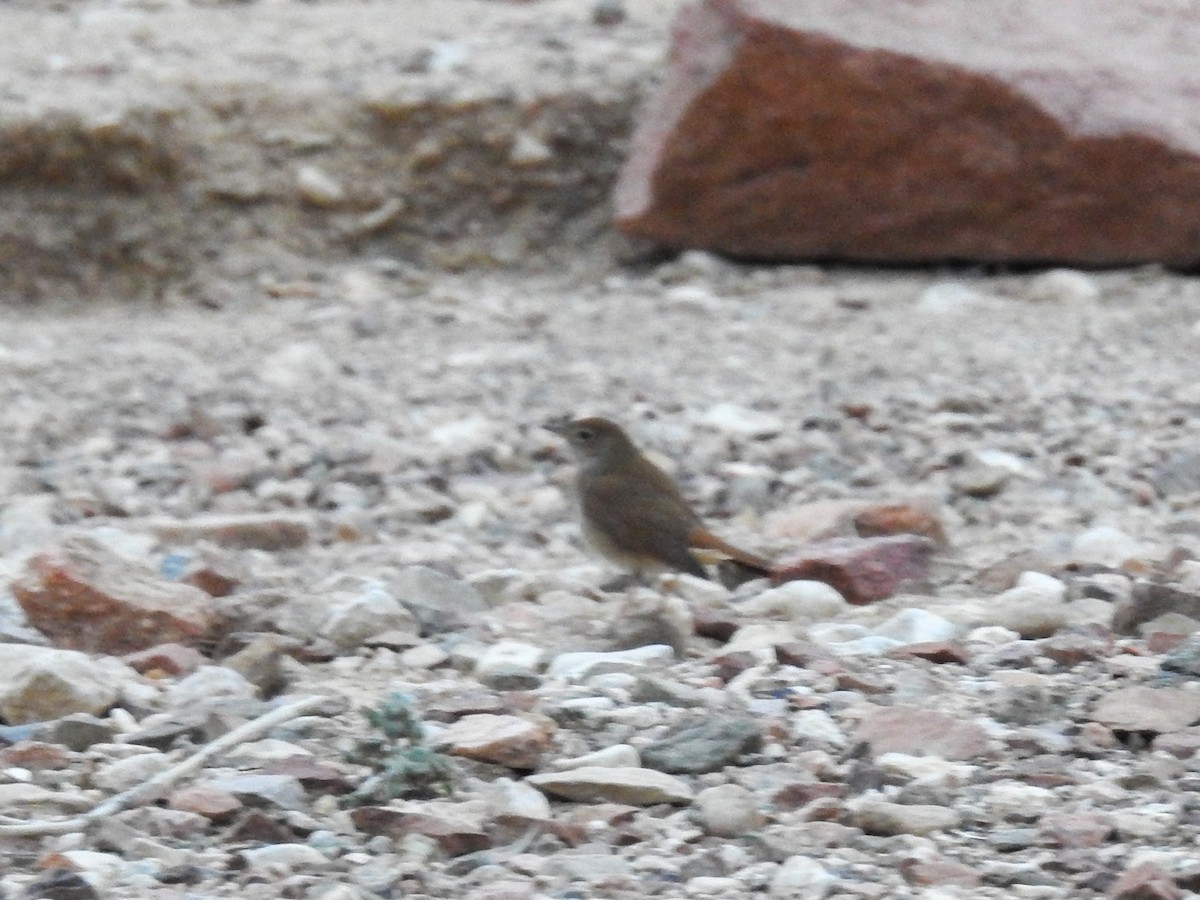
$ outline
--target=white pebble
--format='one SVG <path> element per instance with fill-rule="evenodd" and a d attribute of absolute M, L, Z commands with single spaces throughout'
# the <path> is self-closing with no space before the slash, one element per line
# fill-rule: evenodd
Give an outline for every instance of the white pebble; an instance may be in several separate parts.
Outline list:
<path fill-rule="evenodd" d="M 795 898 L 799 900 L 815 900 L 824 896 L 834 886 L 835 877 L 817 861 L 809 857 L 796 855 L 785 860 L 771 881 L 768 895 L 774 898 Z"/>
<path fill-rule="evenodd" d="M 917 302 L 917 309 L 923 312 L 939 314 L 950 314 L 967 312 L 978 308 L 984 301 L 985 295 L 974 288 L 959 282 L 944 282 L 929 286 L 921 294 Z"/>
<path fill-rule="evenodd" d="M 302 198 L 310 204 L 320 207 L 333 207 L 344 201 L 346 196 L 344 188 L 338 181 L 315 165 L 303 165 L 296 171 L 296 184 Z"/>
<path fill-rule="evenodd" d="M 958 631 L 958 626 L 940 616 L 919 608 L 905 608 L 875 628 L 875 635 L 893 639 L 906 644 L 925 642 L 950 640 L 955 637 Z"/>
<path fill-rule="evenodd" d="M 1099 298 L 1100 290 L 1094 278 L 1080 271 L 1069 269 L 1055 269 L 1036 276 L 1030 283 L 1026 292 L 1027 299 L 1038 302 L 1087 302 Z"/>
<path fill-rule="evenodd" d="M 753 616 L 780 616 L 799 623 L 814 623 L 835 619 L 846 611 L 848 605 L 840 593 L 833 587 L 822 582 L 803 580 L 795 580 L 766 590 L 750 598 L 737 607 L 741 613 Z"/>

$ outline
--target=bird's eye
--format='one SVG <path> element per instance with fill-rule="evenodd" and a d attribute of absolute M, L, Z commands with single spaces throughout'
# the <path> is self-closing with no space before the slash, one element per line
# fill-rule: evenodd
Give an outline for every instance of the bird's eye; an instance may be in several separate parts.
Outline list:
<path fill-rule="evenodd" d="M 593 432 L 591 430 L 584 428 L 576 430 L 576 437 L 581 441 L 586 442 L 591 440 L 593 436 Z"/>

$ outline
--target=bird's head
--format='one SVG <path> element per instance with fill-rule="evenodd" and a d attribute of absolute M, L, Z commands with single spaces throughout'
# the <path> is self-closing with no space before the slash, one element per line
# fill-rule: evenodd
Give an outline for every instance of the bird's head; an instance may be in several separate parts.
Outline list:
<path fill-rule="evenodd" d="M 615 464 L 637 454 L 636 448 L 623 430 L 612 421 L 598 417 L 574 419 L 562 417 L 546 422 L 544 427 L 564 438 L 581 466 L 592 467 Z"/>

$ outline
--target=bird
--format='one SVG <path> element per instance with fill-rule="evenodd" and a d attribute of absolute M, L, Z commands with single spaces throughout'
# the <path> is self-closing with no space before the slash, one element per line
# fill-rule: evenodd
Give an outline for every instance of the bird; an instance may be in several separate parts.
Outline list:
<path fill-rule="evenodd" d="M 729 561 L 743 573 L 741 579 L 771 575 L 773 567 L 769 560 L 729 544 L 708 530 L 666 473 L 641 453 L 620 425 L 602 417 L 577 418 L 561 417 L 546 422 L 544 427 L 565 439 L 576 461 L 575 484 L 581 527 L 585 539 L 600 555 L 641 579 L 666 572 L 682 572 L 702 578 L 710 578 L 703 564 L 704 559 Z"/>

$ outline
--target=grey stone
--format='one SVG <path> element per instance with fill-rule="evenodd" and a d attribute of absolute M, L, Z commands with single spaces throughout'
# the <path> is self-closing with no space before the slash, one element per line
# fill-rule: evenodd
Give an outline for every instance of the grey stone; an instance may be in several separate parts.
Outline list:
<path fill-rule="evenodd" d="M 577 802 L 597 802 L 604 801 L 642 806 L 664 803 L 687 804 L 694 798 L 694 792 L 685 782 L 664 773 L 644 768 L 625 768 L 592 766 L 551 773 L 541 773 L 527 777 L 526 781 L 548 794 Z"/>
<path fill-rule="evenodd" d="M 437 570 L 424 566 L 410 566 L 397 573 L 388 583 L 392 595 L 414 615 L 420 624 L 423 634 L 436 634 L 460 628 L 471 623 L 488 607 L 485 600 L 474 587 Z"/>
<path fill-rule="evenodd" d="M 298 778 L 286 775 L 246 774 L 218 777 L 202 782 L 197 786 L 209 789 L 227 792 L 249 806 L 274 807 L 291 810 L 300 810 L 307 807 L 307 796 Z"/>
<path fill-rule="evenodd" d="M 74 751 L 84 751 L 94 744 L 110 742 L 117 731 L 117 727 L 111 718 L 102 718 L 86 713 L 76 713 L 48 723 L 39 732 L 40 739 L 53 743 L 61 744 Z"/>
<path fill-rule="evenodd" d="M 756 751 L 762 747 L 763 739 L 758 725 L 750 719 L 716 715 L 697 724 L 689 724 L 677 729 L 666 737 L 643 748 L 641 754 L 643 764 L 647 767 L 670 773 L 699 773 L 716 771 L 737 761 L 743 754 Z"/>
<path fill-rule="evenodd" d="M 359 592 L 340 594 L 333 599 L 321 633 L 328 638 L 339 648 L 345 650 L 357 648 L 369 639 L 385 632 L 394 631 L 417 633 L 419 626 L 417 617 L 389 592 L 382 583 L 373 581 L 364 584 Z"/>
<path fill-rule="evenodd" d="M 870 792 L 848 803 L 847 807 L 853 824 L 870 834 L 888 836 L 904 834 L 919 835 L 956 828 L 961 824 L 962 817 L 956 810 L 943 806 L 920 804 L 911 805 L 895 803 L 884 800 L 876 793 Z"/>
<path fill-rule="evenodd" d="M 1167 653 L 1161 663 L 1161 667 L 1165 670 L 1191 675 L 1200 675 L 1200 634 L 1192 634 Z"/>

